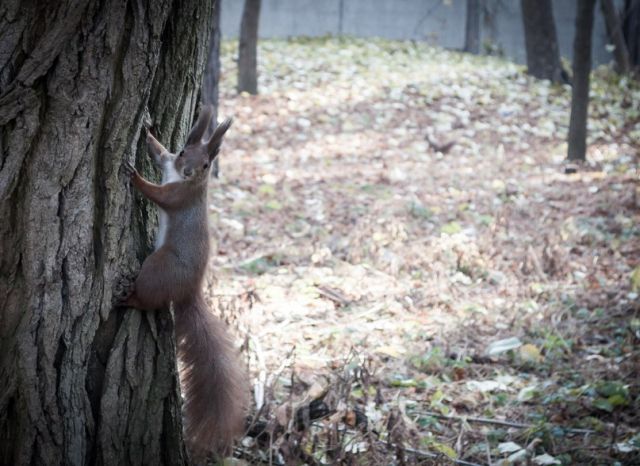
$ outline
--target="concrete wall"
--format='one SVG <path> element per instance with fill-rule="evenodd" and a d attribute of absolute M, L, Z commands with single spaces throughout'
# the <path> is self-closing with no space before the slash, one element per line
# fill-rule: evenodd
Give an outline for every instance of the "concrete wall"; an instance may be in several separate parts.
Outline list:
<path fill-rule="evenodd" d="M 466 9 L 466 0 L 262 0 L 260 24 L 260 38 L 282 38 L 300 36 L 345 35 L 360 37 L 377 37 L 426 41 L 446 48 L 459 49 L 463 47 Z M 519 0 L 485 0 L 484 4 L 489 14 L 484 16 L 481 25 L 482 41 L 491 44 L 516 62 L 522 63 L 526 61 L 522 20 Z M 561 55 L 570 59 L 572 55 L 576 0 L 553 0 L 553 6 Z M 222 33 L 225 38 L 237 37 L 244 0 L 222 0 Z M 597 6 L 593 40 L 593 64 L 608 63 L 612 58 L 611 53 L 606 51 L 607 38 L 603 19 L 599 6 Z"/>

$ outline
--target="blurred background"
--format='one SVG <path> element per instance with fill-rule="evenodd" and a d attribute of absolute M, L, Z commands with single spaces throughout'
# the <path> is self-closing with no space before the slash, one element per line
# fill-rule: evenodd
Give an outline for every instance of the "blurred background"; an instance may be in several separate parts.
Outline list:
<path fill-rule="evenodd" d="M 520 1 L 500 0 L 477 1 L 475 10 L 472 3 L 461 0 L 401 0 L 397 1 L 375 0 L 263 0 L 259 34 L 261 38 L 283 38 L 303 36 L 313 37 L 324 36 L 378 37 L 388 39 L 421 41 L 444 48 L 461 50 L 465 48 L 465 29 L 468 15 L 478 14 L 478 46 L 482 53 L 504 56 L 518 63 L 526 63 L 526 54 L 521 5 Z M 559 49 L 562 56 L 571 59 L 577 5 L 575 1 L 554 0 L 550 2 L 553 9 Z M 607 63 L 613 59 L 602 11 L 596 8 L 593 29 L 593 64 L 598 65 Z M 240 20 L 244 6 L 242 1 L 221 0 L 221 28 L 222 36 L 229 39 L 238 37 Z M 612 3 L 618 8 L 624 8 L 624 0 L 617 0 Z"/>

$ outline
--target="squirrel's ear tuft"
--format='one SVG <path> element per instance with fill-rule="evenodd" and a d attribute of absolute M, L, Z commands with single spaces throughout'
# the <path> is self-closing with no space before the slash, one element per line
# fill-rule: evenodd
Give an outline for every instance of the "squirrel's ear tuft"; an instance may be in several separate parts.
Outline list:
<path fill-rule="evenodd" d="M 201 142 L 203 136 L 206 130 L 209 125 L 213 112 L 213 107 L 210 105 L 205 105 L 201 110 L 198 118 L 191 130 L 187 140 L 186 145 L 192 145 Z"/>
<path fill-rule="evenodd" d="M 146 138 L 149 152 L 153 158 L 157 161 L 165 152 L 168 152 L 166 148 L 157 140 L 155 138 L 148 130 Z"/>
<path fill-rule="evenodd" d="M 227 118 L 221 123 L 217 126 L 207 144 L 207 151 L 209 155 L 209 159 L 212 160 L 216 157 L 220 149 L 221 144 L 224 136 L 227 131 L 230 127 L 233 121 L 232 118 Z"/>

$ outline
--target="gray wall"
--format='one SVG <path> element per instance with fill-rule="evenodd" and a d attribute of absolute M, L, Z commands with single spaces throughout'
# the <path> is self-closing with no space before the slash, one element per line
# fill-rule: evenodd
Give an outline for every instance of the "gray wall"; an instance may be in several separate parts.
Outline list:
<path fill-rule="evenodd" d="M 458 49 L 463 48 L 466 7 L 466 0 L 262 0 L 260 24 L 260 38 L 282 38 L 300 36 L 345 35 L 364 37 L 374 36 L 392 39 L 411 39 L 429 42 L 447 48 Z M 520 0 L 485 0 L 484 4 L 490 14 L 485 16 L 482 22 L 482 40 L 493 44 L 519 64 L 526 61 L 520 4 Z M 571 59 L 576 0 L 554 0 L 553 5 L 561 55 Z M 222 0 L 222 33 L 225 38 L 237 37 L 244 0 Z M 597 6 L 593 40 L 593 64 L 608 63 L 613 56 L 604 48 L 607 42 L 605 26 L 599 6 Z"/>

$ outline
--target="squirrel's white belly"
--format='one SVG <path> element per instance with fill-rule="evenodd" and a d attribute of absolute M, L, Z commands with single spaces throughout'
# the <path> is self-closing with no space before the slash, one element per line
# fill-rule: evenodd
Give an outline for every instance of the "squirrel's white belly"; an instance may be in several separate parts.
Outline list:
<path fill-rule="evenodd" d="M 162 185 L 181 180 L 181 177 L 175 169 L 174 160 L 172 159 L 165 159 L 162 163 Z M 159 208 L 159 227 L 155 242 L 155 250 L 158 250 L 164 244 L 168 227 L 168 214 L 161 208 Z"/>

